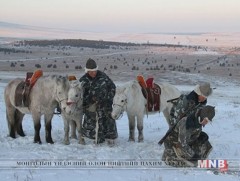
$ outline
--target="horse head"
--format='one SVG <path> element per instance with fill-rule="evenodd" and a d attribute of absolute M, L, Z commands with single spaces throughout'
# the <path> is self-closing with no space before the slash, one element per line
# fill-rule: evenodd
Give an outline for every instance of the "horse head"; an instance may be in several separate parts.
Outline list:
<path fill-rule="evenodd" d="M 67 76 L 65 77 L 61 76 L 57 76 L 56 79 L 56 92 L 55 94 L 56 100 L 59 104 L 62 111 L 63 110 L 67 107 L 67 99 L 68 93 L 70 86 L 70 84 Z"/>
<path fill-rule="evenodd" d="M 111 115 L 113 119 L 117 120 L 123 113 L 127 106 L 127 97 L 126 92 L 125 94 L 127 88 L 123 88 L 117 87 L 116 90 L 115 97 L 114 95 L 113 102 L 113 106 Z"/>
<path fill-rule="evenodd" d="M 75 81 L 71 81 L 70 83 L 70 87 L 68 93 L 67 106 L 65 110 L 65 111 L 67 114 L 71 114 L 76 111 L 79 111 L 79 109 L 82 109 L 83 95 L 83 88 L 82 83 L 77 80 Z"/>

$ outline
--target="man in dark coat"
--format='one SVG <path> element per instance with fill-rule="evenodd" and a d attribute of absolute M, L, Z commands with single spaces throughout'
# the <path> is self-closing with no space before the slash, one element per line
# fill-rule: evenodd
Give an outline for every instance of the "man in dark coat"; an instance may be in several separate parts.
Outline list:
<path fill-rule="evenodd" d="M 207 158 L 212 149 L 212 147 L 208 139 L 208 135 L 202 131 L 202 127 L 204 127 L 208 122 L 212 120 L 215 115 L 215 108 L 211 106 L 207 105 L 208 106 L 203 106 L 197 109 L 189 115 L 183 118 L 179 121 L 174 129 L 164 142 L 165 149 L 163 154 L 162 159 L 167 164 L 175 167 L 196 166 L 197 160 L 202 160 Z"/>
<path fill-rule="evenodd" d="M 81 77 L 79 81 L 83 83 L 84 93 L 83 97 L 84 117 L 83 128 L 83 132 L 85 136 L 91 139 L 95 139 L 96 143 L 103 143 L 107 139 L 113 140 L 118 137 L 117 129 L 115 120 L 111 118 L 112 105 L 114 94 L 115 96 L 116 87 L 112 80 L 103 72 L 98 69 L 96 62 L 92 59 L 88 59 L 86 63 L 85 74 Z"/>

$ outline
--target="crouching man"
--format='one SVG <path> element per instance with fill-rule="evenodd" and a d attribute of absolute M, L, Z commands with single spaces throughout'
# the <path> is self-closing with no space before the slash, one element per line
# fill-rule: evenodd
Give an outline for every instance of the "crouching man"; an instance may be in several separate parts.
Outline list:
<path fill-rule="evenodd" d="M 164 142 L 165 149 L 163 154 L 162 159 L 166 164 L 171 166 L 178 167 L 196 166 L 198 160 L 202 160 L 207 158 L 212 149 L 212 147 L 208 139 L 208 135 L 201 130 L 208 122 L 212 120 L 215 115 L 215 111 L 214 107 L 208 105 L 198 108 L 194 112 L 187 116 L 182 118 L 177 124 L 175 128 L 167 138 Z"/>

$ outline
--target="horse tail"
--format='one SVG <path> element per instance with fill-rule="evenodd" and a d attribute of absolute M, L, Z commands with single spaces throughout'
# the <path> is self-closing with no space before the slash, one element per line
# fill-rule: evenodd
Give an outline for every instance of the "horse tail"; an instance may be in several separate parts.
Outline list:
<path fill-rule="evenodd" d="M 15 114 L 15 110 L 12 110 L 15 108 L 11 107 L 7 107 L 6 112 L 6 116 L 9 132 L 9 136 L 13 138 L 16 138 L 15 131 L 16 133 L 15 120 L 15 116 L 16 118 Z"/>
<path fill-rule="evenodd" d="M 9 136 L 13 138 L 16 138 L 16 132 L 21 136 L 25 136 L 25 135 L 22 128 L 22 122 L 24 115 L 23 113 L 22 113 L 18 110 L 12 106 L 6 109 L 6 118 L 8 126 L 9 132 Z"/>

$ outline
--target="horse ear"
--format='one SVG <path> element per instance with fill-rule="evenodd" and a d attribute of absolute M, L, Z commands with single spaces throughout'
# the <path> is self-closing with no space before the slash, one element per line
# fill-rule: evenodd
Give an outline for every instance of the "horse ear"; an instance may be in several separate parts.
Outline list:
<path fill-rule="evenodd" d="M 60 75 L 59 76 L 55 76 L 57 85 L 59 85 L 63 82 L 65 81 L 65 77 L 64 77 Z"/>
<path fill-rule="evenodd" d="M 70 83 L 71 87 L 75 87 L 79 85 L 79 81 L 77 80 L 74 80 L 70 81 Z"/>
<path fill-rule="evenodd" d="M 122 92 L 125 92 L 127 89 L 127 87 L 124 87 L 122 90 Z"/>
<path fill-rule="evenodd" d="M 78 87 L 81 89 L 85 88 L 83 86 L 83 84 L 85 83 L 81 82 L 78 81 Z"/>
<path fill-rule="evenodd" d="M 120 93 L 121 91 L 121 87 L 120 86 L 116 86 L 116 93 Z"/>
<path fill-rule="evenodd" d="M 136 90 L 137 90 L 138 86 L 134 83 L 133 85 L 132 83 L 132 88 Z"/>

